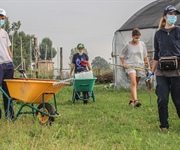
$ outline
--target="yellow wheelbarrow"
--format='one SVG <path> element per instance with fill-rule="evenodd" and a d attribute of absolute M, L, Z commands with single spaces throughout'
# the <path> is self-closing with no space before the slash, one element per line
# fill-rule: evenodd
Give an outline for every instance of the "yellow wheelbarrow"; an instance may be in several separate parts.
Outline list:
<path fill-rule="evenodd" d="M 9 92 L 10 96 L 10 98 L 0 86 L 0 90 L 8 99 L 8 111 L 10 107 L 10 102 L 13 100 L 18 100 L 22 102 L 24 102 L 19 109 L 16 115 L 15 116 L 15 120 L 21 114 L 33 114 L 34 117 L 36 115 L 39 120 L 40 123 L 45 124 L 49 123 L 51 124 L 54 120 L 55 115 L 59 115 L 59 113 L 57 109 L 56 97 L 55 95 L 64 85 L 68 85 L 69 83 L 64 80 L 65 81 L 49 80 L 42 79 L 24 78 L 17 78 L 13 79 L 7 79 L 3 80 L 6 82 Z M 52 98 L 53 96 L 54 102 L 54 108 L 52 105 L 48 103 L 49 99 Z M 26 106 L 32 109 L 30 110 L 32 111 L 23 111 L 23 108 Z M 37 109 L 34 105 L 35 104 L 39 104 L 38 105 Z"/>

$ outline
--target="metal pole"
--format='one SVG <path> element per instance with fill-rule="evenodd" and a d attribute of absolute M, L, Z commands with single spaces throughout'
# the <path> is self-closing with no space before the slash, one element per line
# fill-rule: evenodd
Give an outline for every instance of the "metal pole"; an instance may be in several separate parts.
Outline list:
<path fill-rule="evenodd" d="M 62 50 L 63 50 L 61 46 L 60 49 L 60 77 L 61 81 L 63 78 L 63 74 L 62 70 L 63 66 L 63 57 Z"/>
<path fill-rule="evenodd" d="M 20 35 L 21 48 L 21 64 L 22 62 L 21 69 L 25 68 L 23 66 L 23 60 L 22 47 L 22 37 Z"/>
<path fill-rule="evenodd" d="M 32 74 L 32 44 L 31 46 L 32 39 L 30 39 L 30 64 L 31 76 Z"/>
<path fill-rule="evenodd" d="M 35 75 L 37 79 L 38 77 L 38 41 L 36 37 L 34 37 L 34 44 L 35 52 L 34 50 L 35 54 Z"/>
<path fill-rule="evenodd" d="M 13 56 L 13 44 L 14 32 L 12 35 L 12 46 L 11 44 L 12 56 Z M 11 58 L 13 59 L 13 57 Z"/>
<path fill-rule="evenodd" d="M 45 78 L 46 76 L 46 67 L 48 70 L 46 61 L 47 57 L 47 46 L 46 44 L 45 55 L 45 65 L 44 69 L 45 73 Z"/>

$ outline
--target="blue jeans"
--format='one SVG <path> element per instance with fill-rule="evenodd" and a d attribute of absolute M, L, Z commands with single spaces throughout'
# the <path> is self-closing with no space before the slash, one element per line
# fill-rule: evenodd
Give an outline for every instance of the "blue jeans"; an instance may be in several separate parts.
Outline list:
<path fill-rule="evenodd" d="M 8 63 L 0 64 L 0 86 L 2 86 L 2 88 L 7 94 L 8 96 L 9 94 L 9 93 L 6 83 L 2 80 L 7 79 L 12 79 L 14 75 L 14 64 L 11 62 Z M 3 99 L 4 105 L 5 115 L 7 118 L 8 106 L 8 99 L 3 93 Z M 14 114 L 13 105 L 11 101 L 10 108 L 10 113 L 11 117 L 14 117 Z"/>
<path fill-rule="evenodd" d="M 174 104 L 179 118 L 180 118 L 180 77 L 172 77 L 156 76 L 157 85 L 156 88 L 156 94 L 158 98 L 157 100 L 158 106 L 159 119 L 160 123 L 160 128 L 169 128 L 168 117 L 168 107 L 169 99 L 169 95 L 170 93 Z"/>

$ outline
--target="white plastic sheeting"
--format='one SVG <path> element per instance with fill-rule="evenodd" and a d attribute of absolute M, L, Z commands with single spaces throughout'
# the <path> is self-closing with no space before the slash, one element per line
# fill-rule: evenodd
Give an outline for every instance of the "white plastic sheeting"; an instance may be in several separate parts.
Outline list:
<path fill-rule="evenodd" d="M 112 46 L 112 52 L 113 64 L 121 65 L 120 59 L 119 58 L 119 54 L 122 49 L 125 45 L 126 43 L 132 40 L 132 31 L 116 31 L 114 35 Z M 125 88 L 129 88 L 130 86 L 130 80 L 126 74 L 123 68 L 113 65 L 115 86 L 117 88 L 121 87 Z M 147 50 L 147 51 L 152 53 L 154 50 L 153 45 L 154 39 L 154 35 L 157 29 L 151 28 L 147 29 L 140 29 L 141 35 L 141 41 L 142 41 L 146 44 Z M 139 83 L 139 87 L 143 87 L 145 86 L 145 82 L 144 79 L 145 78 L 146 74 L 143 75 L 145 76 L 141 78 L 140 82 Z M 150 61 L 152 58 L 153 57 L 150 57 Z"/>

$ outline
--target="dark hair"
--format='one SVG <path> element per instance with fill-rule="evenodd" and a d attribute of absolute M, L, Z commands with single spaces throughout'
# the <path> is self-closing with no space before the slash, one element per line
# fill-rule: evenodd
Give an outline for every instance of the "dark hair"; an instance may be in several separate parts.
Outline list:
<path fill-rule="evenodd" d="M 132 32 L 132 36 L 141 36 L 140 30 L 138 28 L 134 28 Z"/>

